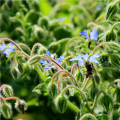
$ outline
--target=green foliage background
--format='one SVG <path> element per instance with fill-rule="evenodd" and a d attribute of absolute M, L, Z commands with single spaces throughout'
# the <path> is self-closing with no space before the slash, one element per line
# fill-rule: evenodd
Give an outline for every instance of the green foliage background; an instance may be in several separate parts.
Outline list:
<path fill-rule="evenodd" d="M 95 46 L 103 42 L 107 42 L 112 41 L 120 44 L 120 25 L 117 25 L 114 30 L 115 34 L 110 39 L 106 39 L 106 35 L 115 23 L 120 21 L 120 8 L 116 13 L 112 19 L 108 20 L 105 19 L 105 15 L 107 6 L 112 0 L 2 0 L 0 10 L 0 38 L 9 38 L 18 43 L 23 43 L 27 45 L 32 49 L 33 45 L 36 43 L 41 43 L 44 47 L 41 49 L 38 48 L 35 52 L 35 54 L 40 54 L 44 53 L 48 50 L 56 56 L 64 55 L 64 57 L 71 55 L 76 56 L 80 54 L 91 53 Z M 24 77 L 21 75 L 16 81 L 11 73 L 12 67 L 12 62 L 13 58 L 8 59 L 2 55 L 0 56 L 1 61 L 0 64 L 1 70 L 0 74 L 1 84 L 9 84 L 13 87 L 15 96 L 25 100 L 27 102 L 28 108 L 25 115 L 18 113 L 13 107 L 13 117 L 12 119 L 16 120 L 19 118 L 30 120 L 74 120 L 76 115 L 77 114 L 68 108 L 64 114 L 60 114 L 56 109 L 53 102 L 45 89 L 54 73 L 46 70 L 46 79 L 45 86 L 43 85 L 42 91 L 33 92 L 33 90 L 38 84 L 43 83 L 43 81 L 36 71 L 37 70 L 31 69 L 30 74 Z M 104 55 L 100 59 L 100 64 L 96 66 L 97 70 L 100 74 L 103 85 L 102 84 L 99 89 L 104 90 L 109 93 L 107 88 L 111 82 L 112 82 L 116 79 L 120 79 L 120 49 L 115 46 L 107 46 L 101 49 L 99 47 L 97 51 L 95 51 Z M 91 31 L 96 26 L 99 34 L 99 38 L 97 42 L 93 42 L 89 50 L 87 46 L 88 42 L 83 37 L 79 37 L 78 32 L 85 30 Z M 79 106 L 80 102 L 81 102 L 76 95 L 70 97 L 70 100 Z M 62 64 L 66 69 L 70 70 L 72 64 L 68 61 Z M 76 39 L 70 42 L 69 46 L 67 48 L 68 41 L 72 38 Z M 112 95 L 116 88 L 111 88 L 110 91 Z M 67 18 L 63 21 L 59 20 L 64 17 Z M 87 93 L 90 90 L 86 90 Z M 103 120 L 101 116 L 100 120 Z M 41 92 L 41 94 L 37 93 Z M 118 99 L 118 103 L 120 102 Z M 101 109 L 101 107 L 97 109 Z M 47 77 L 50 76 L 50 78 Z"/>

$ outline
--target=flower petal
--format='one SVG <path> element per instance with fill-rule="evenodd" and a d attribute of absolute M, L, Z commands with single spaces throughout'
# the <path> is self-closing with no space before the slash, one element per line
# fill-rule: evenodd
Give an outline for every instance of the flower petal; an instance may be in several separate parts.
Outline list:
<path fill-rule="evenodd" d="M 5 48 L 5 44 L 3 44 L 0 46 L 0 50 L 3 50 Z"/>
<path fill-rule="evenodd" d="M 84 31 L 82 31 L 78 34 L 80 35 L 84 35 L 86 40 L 87 38 L 88 40 L 88 36 L 86 32 Z"/>
<path fill-rule="evenodd" d="M 97 53 L 97 54 L 93 56 L 98 58 L 99 57 L 101 57 L 101 55 Z"/>
<path fill-rule="evenodd" d="M 39 62 L 39 63 L 43 64 L 47 64 L 48 62 L 41 59 Z"/>
<path fill-rule="evenodd" d="M 46 54 L 51 57 L 50 51 L 49 50 Z"/>
<path fill-rule="evenodd" d="M 82 57 L 86 62 L 88 59 L 88 53 L 84 54 L 86 55 L 82 55 Z"/>
<path fill-rule="evenodd" d="M 97 40 L 98 38 L 98 33 L 95 27 L 89 34 L 91 40 Z"/>
<path fill-rule="evenodd" d="M 92 55 L 91 54 L 89 61 L 95 63 L 99 63 L 97 59 L 94 59 L 96 58 Z"/>
<path fill-rule="evenodd" d="M 83 60 L 79 60 L 78 65 L 81 66 L 84 64 Z"/>
<path fill-rule="evenodd" d="M 69 60 L 71 61 L 78 60 L 82 60 L 81 56 L 77 56 L 75 57 Z"/>
<path fill-rule="evenodd" d="M 50 69 L 55 67 L 49 66 L 47 67 L 42 67 L 45 69 Z"/>
<path fill-rule="evenodd" d="M 11 48 L 7 48 L 2 52 L 4 53 L 8 56 L 10 51 L 15 51 L 17 49 Z"/>

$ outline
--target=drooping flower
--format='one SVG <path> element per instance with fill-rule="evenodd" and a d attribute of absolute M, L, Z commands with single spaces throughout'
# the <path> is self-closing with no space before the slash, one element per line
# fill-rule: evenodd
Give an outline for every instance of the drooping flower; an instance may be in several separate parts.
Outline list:
<path fill-rule="evenodd" d="M 55 67 L 52 62 L 48 59 L 44 60 L 40 60 L 39 64 L 40 63 L 44 65 L 49 65 L 46 67 L 42 67 L 45 69 L 50 69 L 55 68 Z M 56 58 L 55 61 L 59 64 L 61 64 L 61 60 L 63 59 L 63 56 L 60 56 L 60 58 Z M 52 57 L 52 56 L 49 51 L 46 53 L 46 54 L 51 57 Z"/>
<path fill-rule="evenodd" d="M 7 55 L 5 56 L 8 56 L 10 51 L 15 51 L 16 49 L 12 47 L 15 46 L 11 43 L 7 45 L 3 44 L 0 46 L 0 51 L 1 51 Z"/>
<path fill-rule="evenodd" d="M 85 64 L 87 62 L 98 63 L 98 61 L 99 60 L 95 59 L 101 56 L 100 54 L 93 55 L 95 56 L 91 55 L 89 58 L 89 55 L 87 53 L 84 55 L 82 55 L 74 57 L 75 58 L 70 59 L 70 61 L 79 60 L 78 65 L 81 66 Z"/>
<path fill-rule="evenodd" d="M 91 61 L 93 63 L 98 63 L 98 59 L 97 61 L 96 57 L 100 57 L 102 55 L 98 54 L 94 55 L 95 56 L 91 55 L 90 57 L 87 53 L 85 55 L 77 56 L 71 59 L 70 60 L 70 61 L 79 60 L 78 65 L 80 66 L 84 65 L 86 69 L 86 73 L 87 71 L 86 76 L 87 77 L 88 77 L 93 74 L 91 73 L 95 70 L 92 64 L 91 65 Z"/>
<path fill-rule="evenodd" d="M 89 35 L 84 31 L 82 31 L 78 34 L 80 35 L 84 35 L 85 37 L 85 39 L 92 40 L 97 40 L 98 38 L 98 33 L 95 27 L 89 34 Z"/>

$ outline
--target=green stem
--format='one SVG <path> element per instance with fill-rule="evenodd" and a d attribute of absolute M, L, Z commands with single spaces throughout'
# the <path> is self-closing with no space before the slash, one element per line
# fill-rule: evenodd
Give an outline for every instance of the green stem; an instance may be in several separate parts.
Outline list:
<path fill-rule="evenodd" d="M 88 113 L 84 115 L 78 120 L 85 120 L 86 117 L 89 117 L 93 119 L 93 120 L 97 120 L 93 114 Z"/>
<path fill-rule="evenodd" d="M 101 93 L 106 94 L 105 92 L 101 90 L 101 91 L 98 92 L 95 98 L 92 106 L 92 110 L 94 110 L 95 106 L 96 106 L 97 100 Z"/>
<path fill-rule="evenodd" d="M 118 1 L 115 1 L 115 5 L 116 4 L 120 2 L 120 0 L 116 0 Z"/>
<path fill-rule="evenodd" d="M 51 83 L 53 83 L 55 78 L 58 74 L 63 72 L 64 73 L 68 75 L 74 82 L 78 87 L 79 85 L 77 83 L 76 79 L 73 77 L 74 76 L 67 71 L 65 70 L 59 70 L 59 71 L 55 73 L 51 81 Z"/>
<path fill-rule="evenodd" d="M 77 113 L 79 112 L 79 108 L 72 103 L 68 100 L 67 102 L 67 106 L 71 109 Z"/>
<path fill-rule="evenodd" d="M 112 27 L 111 31 L 113 31 L 113 29 L 114 29 L 116 25 L 120 24 L 120 22 L 116 22 Z"/>
<path fill-rule="evenodd" d="M 32 49 L 30 57 L 31 56 L 32 57 L 36 47 L 39 46 L 40 47 L 44 47 L 45 48 L 42 44 L 38 43 L 34 44 L 34 45 Z"/>
<path fill-rule="evenodd" d="M 44 82 L 46 82 L 47 79 L 46 78 L 42 72 L 41 71 L 40 69 L 36 64 L 34 68 L 35 68 L 35 69 L 38 73 Z"/>
<path fill-rule="evenodd" d="M 94 54 L 95 50 L 101 46 L 108 44 L 111 44 L 111 42 L 106 42 L 102 43 L 98 45 L 93 49 L 92 53 L 89 54 L 89 57 L 93 52 Z"/>
<path fill-rule="evenodd" d="M 1 39 L 0 40 L 1 41 L 8 41 L 12 43 L 21 51 L 23 50 L 12 40 L 8 38 L 3 38 Z"/>
<path fill-rule="evenodd" d="M 47 55 L 36 55 L 32 57 L 28 60 L 28 63 L 32 61 L 33 60 L 41 58 L 46 58 L 52 61 L 58 68 L 59 69 L 64 69 L 61 65 L 57 63 L 54 59 Z"/>
<path fill-rule="evenodd" d="M 88 82 L 92 76 L 90 75 L 87 79 L 85 83 L 83 88 L 81 89 L 84 90 L 85 89 Z"/>
<path fill-rule="evenodd" d="M 62 96 L 68 89 L 69 88 L 74 88 L 78 90 L 82 96 L 84 100 L 87 100 L 86 96 L 83 92 L 82 90 L 81 90 L 77 87 L 73 85 L 68 85 L 70 86 L 65 87 L 61 93 Z"/>
<path fill-rule="evenodd" d="M 16 45 L 20 46 L 24 46 L 29 52 L 31 52 L 30 48 L 25 44 L 23 43 L 19 43 Z"/>
<path fill-rule="evenodd" d="M 68 52 L 69 44 L 73 41 L 77 39 L 80 40 L 81 37 L 74 37 L 76 38 L 71 38 L 68 42 L 66 46 L 65 52 L 65 56 L 67 56 Z"/>

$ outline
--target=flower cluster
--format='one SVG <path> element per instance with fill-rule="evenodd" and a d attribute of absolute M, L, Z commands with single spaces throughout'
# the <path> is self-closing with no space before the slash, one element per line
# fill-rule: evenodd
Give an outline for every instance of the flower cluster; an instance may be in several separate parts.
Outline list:
<path fill-rule="evenodd" d="M 54 66 L 52 62 L 48 59 L 45 60 L 47 61 L 41 60 L 38 62 L 44 65 L 49 65 L 46 67 L 42 67 L 45 69 L 50 69 L 54 68 Z M 55 61 L 59 64 L 61 64 L 61 60 L 63 59 L 63 56 L 59 56 L 61 57 L 55 59 Z M 46 53 L 46 54 L 52 58 L 52 56 L 49 51 Z"/>

